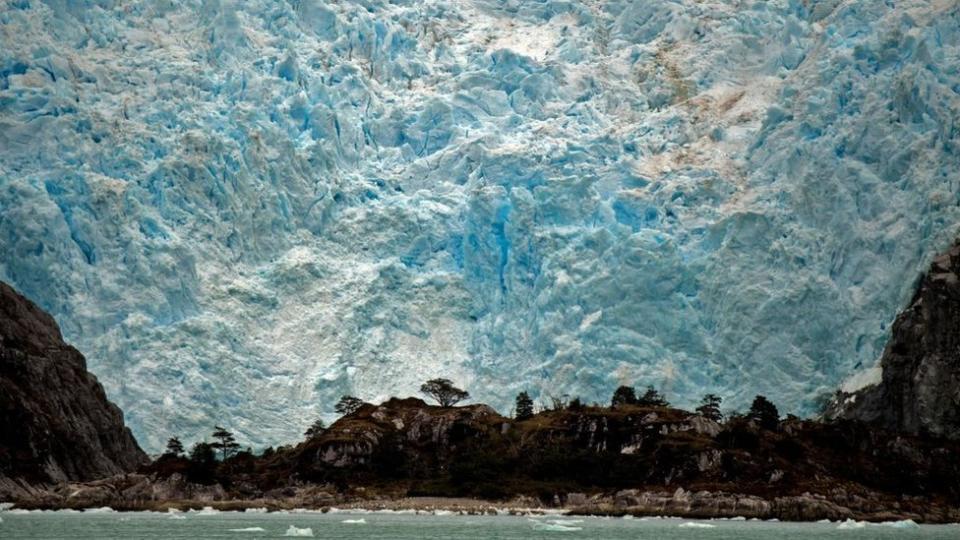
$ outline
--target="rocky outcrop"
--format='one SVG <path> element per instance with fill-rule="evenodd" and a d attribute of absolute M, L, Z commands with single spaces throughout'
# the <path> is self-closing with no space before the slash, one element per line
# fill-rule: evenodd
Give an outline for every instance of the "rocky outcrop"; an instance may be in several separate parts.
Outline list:
<path fill-rule="evenodd" d="M 929 271 L 922 279 L 911 303 L 895 320 L 890 340 L 881 358 L 882 380 L 855 393 L 840 393 L 828 416 L 863 420 L 893 430 L 914 434 L 925 434 L 960 439 L 960 243 L 935 259 Z"/>
<path fill-rule="evenodd" d="M 320 467 L 346 468 L 369 465 L 386 454 L 415 454 L 421 459 L 437 464 L 449 458 L 470 436 L 495 429 L 507 421 L 487 405 L 469 405 L 455 408 L 433 407 L 416 398 L 390 400 L 380 405 L 366 405 L 355 413 L 338 421 L 322 436 L 306 444 L 304 455 Z"/>
<path fill-rule="evenodd" d="M 127 509 L 200 508 L 313 508 L 349 504 L 375 508 L 404 508 L 413 498 L 510 501 L 510 507 L 553 506 L 586 513 L 715 517 L 750 517 L 798 520 L 837 519 L 908 519 L 931 522 L 956 521 L 960 489 L 960 444 L 943 439 L 905 436 L 853 421 L 819 422 L 790 418 L 767 430 L 748 418 L 735 416 L 720 424 L 686 411 L 667 407 L 620 406 L 616 407 L 585 406 L 543 411 L 523 421 L 504 417 L 486 406 L 436 407 L 414 398 L 390 400 L 380 405 L 367 404 L 296 446 L 270 449 L 258 457 L 244 451 L 219 463 L 168 454 L 135 473 L 91 482 L 69 483 L 38 489 L 15 501 L 20 505 L 46 508 L 105 506 Z M 468 512 L 487 512 L 491 506 L 485 503 Z"/>
<path fill-rule="evenodd" d="M 571 514 L 598 515 L 669 516 L 706 519 L 715 518 L 777 519 L 785 521 L 847 520 L 890 521 L 911 519 L 918 522 L 939 523 L 951 523 L 960 518 L 960 510 L 953 505 L 940 503 L 921 498 L 905 498 L 897 502 L 880 493 L 849 494 L 844 488 L 833 489 L 826 494 L 803 493 L 798 495 L 764 497 L 743 494 L 702 490 L 693 492 L 678 488 L 673 491 L 659 491 L 623 490 L 611 495 L 584 497 L 580 494 L 569 494 L 566 507 Z"/>
<path fill-rule="evenodd" d="M 87 370 L 85 360 L 79 351 L 64 342 L 58 326 L 52 317 L 4 283 L 0 282 L 0 498 L 28 494 L 37 485 L 100 478 L 133 470 L 148 460 L 124 424 L 122 411 L 106 399 L 103 388 Z"/>

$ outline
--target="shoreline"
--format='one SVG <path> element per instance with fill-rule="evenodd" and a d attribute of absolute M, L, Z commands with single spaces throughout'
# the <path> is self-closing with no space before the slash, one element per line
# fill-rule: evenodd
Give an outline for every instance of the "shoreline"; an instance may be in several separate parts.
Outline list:
<path fill-rule="evenodd" d="M 212 515 L 219 513 L 324 514 L 405 514 L 410 515 L 461 516 L 582 517 L 598 518 L 718 520 L 811 523 L 823 522 L 840 523 L 848 521 L 878 524 L 900 522 L 933 525 L 960 524 L 960 508 L 936 508 L 926 513 L 906 512 L 880 506 L 875 511 L 859 511 L 835 505 L 818 496 L 780 497 L 770 500 L 748 495 L 701 493 L 665 499 L 662 493 L 641 492 L 646 504 L 619 506 L 602 500 L 592 504 L 555 506 L 527 505 L 532 500 L 526 498 L 504 501 L 449 497 L 407 497 L 342 501 L 336 504 L 310 507 L 296 505 L 294 500 L 273 499 L 187 500 L 143 501 L 135 503 L 108 505 L 58 505 L 0 502 L 0 514 L 39 512 L 118 513 L 148 512 L 175 515 L 183 514 Z M 740 504 L 707 507 L 702 504 L 705 500 L 735 502 Z"/>

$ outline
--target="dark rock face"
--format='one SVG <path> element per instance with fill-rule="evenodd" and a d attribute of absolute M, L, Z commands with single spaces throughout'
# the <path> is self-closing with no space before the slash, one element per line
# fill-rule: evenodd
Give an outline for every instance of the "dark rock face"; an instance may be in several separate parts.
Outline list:
<path fill-rule="evenodd" d="M 922 280 L 909 307 L 898 316 L 892 329 L 892 336 L 881 358 L 882 382 L 852 394 L 840 393 L 828 416 L 863 420 L 892 430 L 915 434 L 928 434 L 960 440 L 960 243 L 936 259 Z"/>
<path fill-rule="evenodd" d="M 121 410 L 108 401 L 102 387 L 94 376 L 87 372 L 85 359 L 77 350 L 64 342 L 58 326 L 52 317 L 4 283 L 0 282 L 0 496 L 12 496 L 31 485 L 80 480 L 89 480 L 134 470 L 148 459 L 124 424 Z"/>

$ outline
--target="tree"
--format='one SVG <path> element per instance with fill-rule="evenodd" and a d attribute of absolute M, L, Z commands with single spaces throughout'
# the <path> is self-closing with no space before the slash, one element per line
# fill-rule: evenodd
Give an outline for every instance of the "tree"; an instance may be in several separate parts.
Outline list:
<path fill-rule="evenodd" d="M 634 388 L 630 386 L 622 385 L 616 389 L 611 400 L 611 406 L 614 407 L 625 405 L 633 405 L 637 403 L 636 393 Z"/>
<path fill-rule="evenodd" d="M 175 437 L 171 437 L 168 441 L 166 447 L 166 454 L 176 456 L 181 456 L 184 452 L 184 448 L 179 438 Z"/>
<path fill-rule="evenodd" d="M 562 411 L 567 409 L 568 405 L 569 394 L 564 394 L 559 397 L 548 395 L 551 403 L 549 410 L 554 411 Z"/>
<path fill-rule="evenodd" d="M 719 422 L 724 418 L 720 410 L 720 405 L 722 402 L 722 398 L 713 393 L 707 394 L 702 398 L 700 406 L 696 408 L 696 412 L 705 418 L 717 422 Z"/>
<path fill-rule="evenodd" d="M 210 444 L 211 447 L 221 452 L 222 460 L 223 461 L 237 452 L 240 446 L 236 441 L 234 435 L 222 427 L 216 425 L 212 435 L 216 442 Z"/>
<path fill-rule="evenodd" d="M 428 381 L 421 386 L 420 391 L 436 400 L 441 407 L 450 407 L 463 400 L 469 398 L 469 393 L 453 385 L 451 380 L 443 378 L 436 378 Z"/>
<path fill-rule="evenodd" d="M 775 405 L 762 395 L 757 395 L 754 400 L 747 415 L 749 419 L 757 422 L 761 428 L 773 431 L 777 431 L 779 424 L 779 412 Z"/>
<path fill-rule="evenodd" d="M 361 408 L 364 404 L 364 402 L 358 398 L 347 395 L 343 395 L 335 406 L 335 411 L 343 416 L 346 416 L 352 414 Z"/>
<path fill-rule="evenodd" d="M 208 484 L 213 482 L 214 471 L 216 466 L 216 457 L 214 452 L 213 445 L 205 442 L 197 442 L 191 449 L 189 459 L 190 463 L 187 472 L 187 476 L 190 481 L 204 484 Z"/>
<path fill-rule="evenodd" d="M 582 401 L 579 396 L 575 397 L 567 403 L 567 408 L 569 411 L 578 412 L 584 410 L 584 405 Z"/>
<path fill-rule="evenodd" d="M 643 396 L 642 396 L 637 400 L 637 404 L 641 406 L 652 407 L 667 407 L 669 404 L 662 394 L 652 386 L 648 386 Z"/>
<path fill-rule="evenodd" d="M 532 418 L 534 414 L 534 403 L 526 391 L 522 391 L 517 395 L 516 399 L 515 418 L 520 421 Z"/>
<path fill-rule="evenodd" d="M 307 439 L 312 439 L 317 437 L 323 434 L 326 430 L 326 425 L 322 419 L 318 419 L 303 433 Z"/>

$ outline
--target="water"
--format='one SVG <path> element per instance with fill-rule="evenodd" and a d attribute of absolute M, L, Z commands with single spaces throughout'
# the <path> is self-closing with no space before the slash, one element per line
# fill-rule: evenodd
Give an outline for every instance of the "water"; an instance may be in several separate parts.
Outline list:
<path fill-rule="evenodd" d="M 41 512 L 19 513 L 2 512 L 0 526 L 0 538 L 7 540 L 21 539 L 68 540 L 97 539 L 247 539 L 288 538 L 296 535 L 330 539 L 494 539 L 498 540 L 577 539 L 707 539 L 752 540 L 829 538 L 886 539 L 912 538 L 928 540 L 960 538 L 960 525 L 894 525 L 819 523 L 788 523 L 726 520 L 704 521 L 677 519 L 636 519 L 548 516 L 533 518 L 517 516 L 442 516 L 370 513 L 358 514 L 283 513 L 255 514 L 247 513 L 183 514 L 175 517 L 158 513 L 89 513 Z"/>

